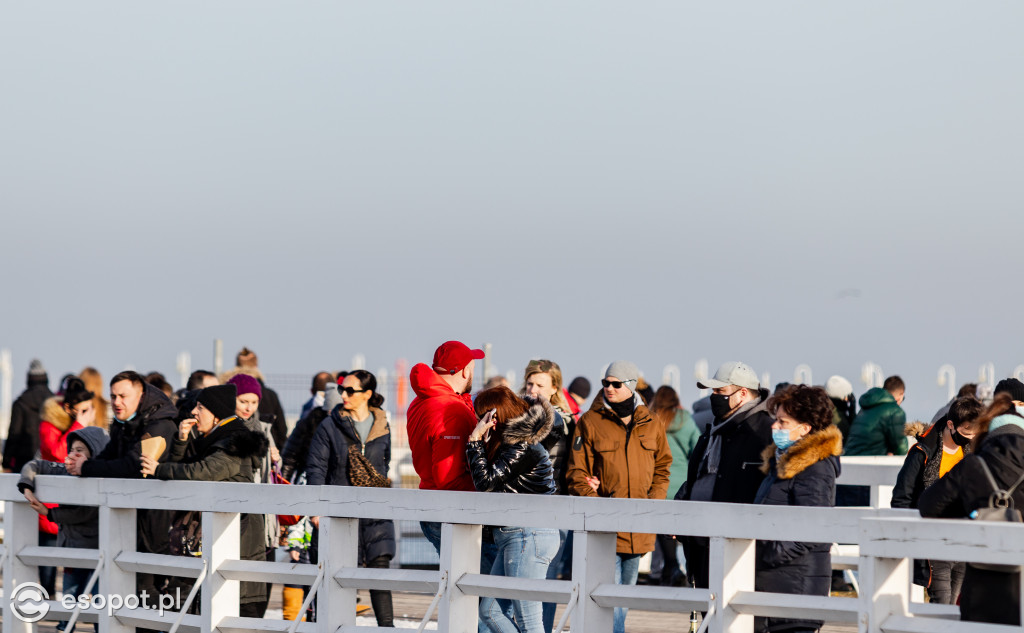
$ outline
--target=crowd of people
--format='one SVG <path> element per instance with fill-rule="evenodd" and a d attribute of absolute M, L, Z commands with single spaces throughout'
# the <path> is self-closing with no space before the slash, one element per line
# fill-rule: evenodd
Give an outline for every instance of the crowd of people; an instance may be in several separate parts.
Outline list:
<path fill-rule="evenodd" d="M 835 375 L 822 386 L 780 384 L 771 392 L 745 362 L 728 362 L 696 386 L 711 393 L 686 409 L 672 386 L 651 387 L 632 361 L 611 361 L 592 400 L 590 381 L 579 376 L 565 386 L 560 366 L 551 360 L 530 360 L 517 391 L 503 379 L 492 379 L 474 393 L 474 368 L 484 353 L 455 340 L 438 346 L 431 362 L 413 366 L 408 379 L 415 396 L 405 415 L 411 458 L 421 489 L 808 506 L 867 505 L 866 489 L 837 485 L 841 455 L 906 455 L 891 501 L 894 508 L 916 508 L 924 516 L 968 518 L 1024 502 L 1024 383 L 1006 378 L 990 390 L 967 384 L 927 425 L 907 422 L 902 407 L 907 385 L 896 375 L 855 399 L 851 382 Z M 62 378 L 57 395 L 50 392 L 47 373 L 37 360 L 29 366 L 27 390 L 15 401 L 2 463 L 6 472 L 20 472 L 19 488 L 39 515 L 40 545 L 97 548 L 97 509 L 44 503 L 34 492 L 36 475 L 391 487 L 392 429 L 375 376 L 366 370 L 315 373 L 310 398 L 289 434 L 279 397 L 266 385 L 252 350 L 240 351 L 235 368 L 223 375 L 194 371 L 185 388 L 175 393 L 161 375 L 124 371 L 111 378 L 107 402 L 99 372 L 91 368 Z M 1019 569 L 941 560 L 915 561 L 914 579 L 935 603 L 960 604 L 963 619 L 1019 625 Z M 498 524 L 483 528 L 481 572 L 536 580 L 571 576 L 572 532 Z M 661 564 L 651 580 L 667 585 L 709 586 L 709 545 L 706 538 L 621 532 L 616 539 L 615 582 L 635 585 L 642 555 L 655 551 Z M 757 591 L 818 595 L 844 588 L 842 576 L 832 573 L 829 544 L 759 540 L 755 582 Z M 319 518 L 248 514 L 241 517 L 241 558 L 271 561 L 282 546 L 294 562 L 317 563 Z M 141 552 L 194 556 L 200 541 L 197 513 L 140 509 L 137 548 Z M 479 607 L 479 631 L 534 633 L 552 631 L 556 605 L 483 597 Z M 360 519 L 358 549 L 361 566 L 388 568 L 396 555 L 395 525 L 389 520 Z M 241 616 L 264 617 L 272 588 L 266 583 L 242 582 L 239 608 Z M 287 584 L 283 590 L 284 617 L 315 619 L 315 609 L 300 612 L 308 587 Z M 821 621 L 758 617 L 757 631 L 815 631 Z M 369 596 L 378 627 L 394 626 L 391 592 L 373 589 Z M 138 573 L 138 589 L 154 596 L 191 581 Z M 88 570 L 64 569 L 63 592 L 78 595 L 86 590 Z M 423 536 L 441 553 L 441 524 L 422 521 Z M 40 568 L 41 583 L 53 595 L 57 570 Z M 625 632 L 627 609 L 614 609 L 614 631 Z M 149 446 L 158 437 L 165 450 Z"/>

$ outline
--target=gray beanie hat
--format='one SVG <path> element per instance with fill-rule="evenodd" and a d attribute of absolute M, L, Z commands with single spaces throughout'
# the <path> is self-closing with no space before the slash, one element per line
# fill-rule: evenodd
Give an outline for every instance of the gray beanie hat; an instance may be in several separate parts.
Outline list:
<path fill-rule="evenodd" d="M 631 392 L 636 392 L 637 381 L 640 377 L 640 372 L 636 365 L 629 361 L 615 361 L 609 365 L 604 375 L 604 378 L 614 377 L 624 382 Z"/>
<path fill-rule="evenodd" d="M 31 376 L 46 376 L 47 373 L 41 361 L 37 359 L 34 359 L 30 362 L 28 374 Z"/>

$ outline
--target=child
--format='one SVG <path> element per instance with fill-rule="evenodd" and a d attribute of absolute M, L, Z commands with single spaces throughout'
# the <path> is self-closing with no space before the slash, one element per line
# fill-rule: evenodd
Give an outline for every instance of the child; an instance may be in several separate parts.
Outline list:
<path fill-rule="evenodd" d="M 58 525 L 57 547 L 65 547 L 94 549 L 98 548 L 98 509 L 94 507 L 68 506 L 47 507 L 35 495 L 35 476 L 40 475 L 67 475 L 66 466 L 72 463 L 80 464 L 103 450 L 109 439 L 105 431 L 98 427 L 86 427 L 70 432 L 67 437 L 68 454 L 63 464 L 37 459 L 26 464 L 22 470 L 18 487 L 35 510 Z M 78 596 L 83 594 L 92 572 L 88 569 L 64 569 L 62 593 Z M 61 631 L 66 623 L 62 622 L 56 627 Z"/>

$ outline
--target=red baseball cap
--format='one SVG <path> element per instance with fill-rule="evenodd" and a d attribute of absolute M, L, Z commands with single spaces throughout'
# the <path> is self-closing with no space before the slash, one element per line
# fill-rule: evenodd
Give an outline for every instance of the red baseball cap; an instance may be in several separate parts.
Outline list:
<path fill-rule="evenodd" d="M 473 360 L 482 359 L 486 356 L 481 349 L 472 349 L 458 341 L 447 341 L 436 349 L 433 359 L 432 367 L 435 372 L 453 374 L 457 373 L 465 368 Z"/>

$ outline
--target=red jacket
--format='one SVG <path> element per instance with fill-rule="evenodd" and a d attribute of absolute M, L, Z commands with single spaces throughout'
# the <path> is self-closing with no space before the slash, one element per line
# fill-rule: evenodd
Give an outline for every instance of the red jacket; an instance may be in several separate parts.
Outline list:
<path fill-rule="evenodd" d="M 76 421 L 72 422 L 69 416 L 62 406 L 62 399 L 58 397 L 48 399 L 44 404 L 42 411 L 43 418 L 39 425 L 40 451 L 40 457 L 44 460 L 63 464 L 68 453 L 67 446 L 67 436 L 72 432 L 84 427 Z M 55 536 L 58 532 L 58 525 L 40 514 L 39 519 L 39 530 Z M 46 503 L 46 507 L 57 507 L 58 504 Z"/>
<path fill-rule="evenodd" d="M 420 489 L 476 491 L 475 487 L 468 469 L 466 446 L 469 436 L 477 424 L 471 398 L 468 394 L 459 395 L 428 366 L 421 363 L 414 366 L 410 373 L 410 384 L 416 397 L 407 410 L 407 430 L 414 468 L 421 479 Z"/>

